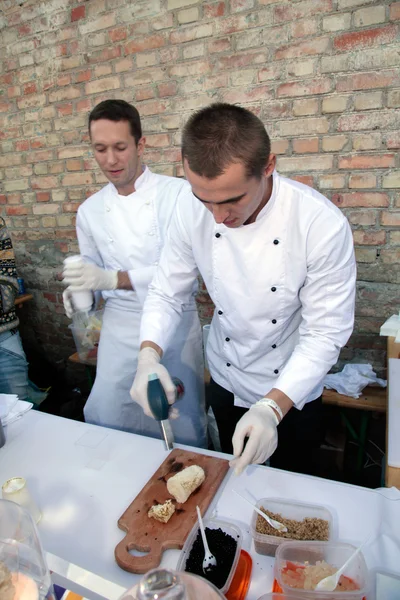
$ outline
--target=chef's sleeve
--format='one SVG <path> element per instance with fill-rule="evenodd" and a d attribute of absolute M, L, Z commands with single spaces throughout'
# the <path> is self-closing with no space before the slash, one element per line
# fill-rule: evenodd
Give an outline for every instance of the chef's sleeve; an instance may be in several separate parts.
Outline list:
<path fill-rule="evenodd" d="M 285 393 L 299 409 L 303 407 L 308 396 L 320 386 L 326 374 L 337 361 L 341 348 L 346 344 L 353 330 L 356 282 L 356 266 L 352 234 L 349 224 L 343 215 L 335 215 L 331 213 L 321 219 L 316 218 L 309 232 L 307 244 L 307 275 L 299 294 L 302 318 L 299 330 L 299 339 L 290 358 L 281 372 L 274 387 Z"/>
<path fill-rule="evenodd" d="M 165 351 L 169 345 L 180 320 L 182 311 L 186 305 L 193 303 L 193 292 L 198 274 L 198 269 L 194 257 L 188 227 L 185 223 L 185 200 L 183 196 L 177 204 L 168 231 L 167 237 L 155 275 L 150 285 L 143 309 L 140 334 L 140 341 L 150 340 L 157 344 Z"/>

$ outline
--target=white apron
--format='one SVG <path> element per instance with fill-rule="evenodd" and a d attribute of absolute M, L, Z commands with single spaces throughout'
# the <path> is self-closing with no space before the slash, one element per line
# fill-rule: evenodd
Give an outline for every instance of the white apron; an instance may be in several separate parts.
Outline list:
<path fill-rule="evenodd" d="M 84 410 L 86 422 L 153 437 L 161 438 L 159 424 L 144 414 L 140 406 L 131 400 L 130 391 L 136 371 L 139 346 L 139 333 L 143 302 L 161 253 L 170 219 L 182 181 L 153 174 L 147 170 L 136 182 L 136 192 L 127 198 L 119 196 L 113 186 L 109 185 L 86 201 L 78 210 L 77 231 L 81 253 L 85 259 L 106 268 L 127 270 L 136 292 L 119 290 L 102 294 L 106 301 L 98 355 L 96 379 Z M 201 447 L 207 447 L 204 383 L 204 369 L 201 330 L 196 307 L 194 301 L 185 307 L 182 320 L 175 333 L 174 341 L 161 360 L 171 375 L 182 380 L 185 388 L 185 395 L 177 404 L 180 415 L 172 424 L 176 442 Z"/>

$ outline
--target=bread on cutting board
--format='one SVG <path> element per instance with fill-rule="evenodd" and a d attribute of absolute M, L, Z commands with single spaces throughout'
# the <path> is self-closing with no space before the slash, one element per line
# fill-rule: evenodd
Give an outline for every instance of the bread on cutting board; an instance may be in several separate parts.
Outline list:
<path fill-rule="evenodd" d="M 175 498 L 177 502 L 182 504 L 186 502 L 189 497 L 205 480 L 205 474 L 203 469 L 197 465 L 192 465 L 187 467 L 167 480 L 167 486 L 168 492 Z"/>

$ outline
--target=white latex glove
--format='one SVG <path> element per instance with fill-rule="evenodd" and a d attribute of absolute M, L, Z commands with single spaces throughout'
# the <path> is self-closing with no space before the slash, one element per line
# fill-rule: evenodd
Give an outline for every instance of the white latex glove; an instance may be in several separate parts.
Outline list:
<path fill-rule="evenodd" d="M 277 448 L 278 438 L 277 427 L 279 420 L 274 410 L 269 406 L 253 405 L 238 422 L 232 439 L 234 459 L 230 462 L 230 466 L 235 469 L 235 474 L 238 475 L 251 463 L 262 464 L 270 457 Z M 243 452 L 244 441 L 246 437 L 249 438 Z"/>
<path fill-rule="evenodd" d="M 85 263 L 83 261 L 64 265 L 63 276 L 63 283 L 69 286 L 70 292 L 86 290 L 113 290 L 117 288 L 118 282 L 118 271 L 111 270 L 107 270 L 90 263 Z"/>
<path fill-rule="evenodd" d="M 68 318 L 72 318 L 72 316 L 74 312 L 74 310 L 71 299 L 71 294 L 69 288 L 68 288 L 63 291 L 63 303 L 65 312 Z"/>
<path fill-rule="evenodd" d="M 157 375 L 165 391 L 167 398 L 169 404 L 174 404 L 176 397 L 176 389 L 166 368 L 160 364 L 160 357 L 157 351 L 149 346 L 139 351 L 137 369 L 135 378 L 130 393 L 133 400 L 140 405 L 147 416 L 153 417 L 148 401 L 147 393 L 148 383 L 148 376 L 153 373 Z M 170 416 L 178 416 L 176 414 Z"/>

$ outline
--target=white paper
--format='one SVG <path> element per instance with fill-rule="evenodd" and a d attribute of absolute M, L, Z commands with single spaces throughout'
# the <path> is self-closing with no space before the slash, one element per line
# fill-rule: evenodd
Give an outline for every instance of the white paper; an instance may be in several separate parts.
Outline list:
<path fill-rule="evenodd" d="M 3 422 L 8 415 L 18 401 L 18 396 L 14 394 L 0 394 L 0 418 Z"/>
<path fill-rule="evenodd" d="M 12 408 L 8 413 L 6 417 L 2 418 L 3 425 L 8 425 L 12 423 L 20 418 L 27 412 L 32 408 L 33 404 L 25 401 L 17 400 L 17 401 Z"/>
<path fill-rule="evenodd" d="M 394 467 L 400 468 L 400 396 L 400 359 L 389 358 L 389 372 L 388 377 L 390 383 L 388 393 L 388 465 Z"/>

